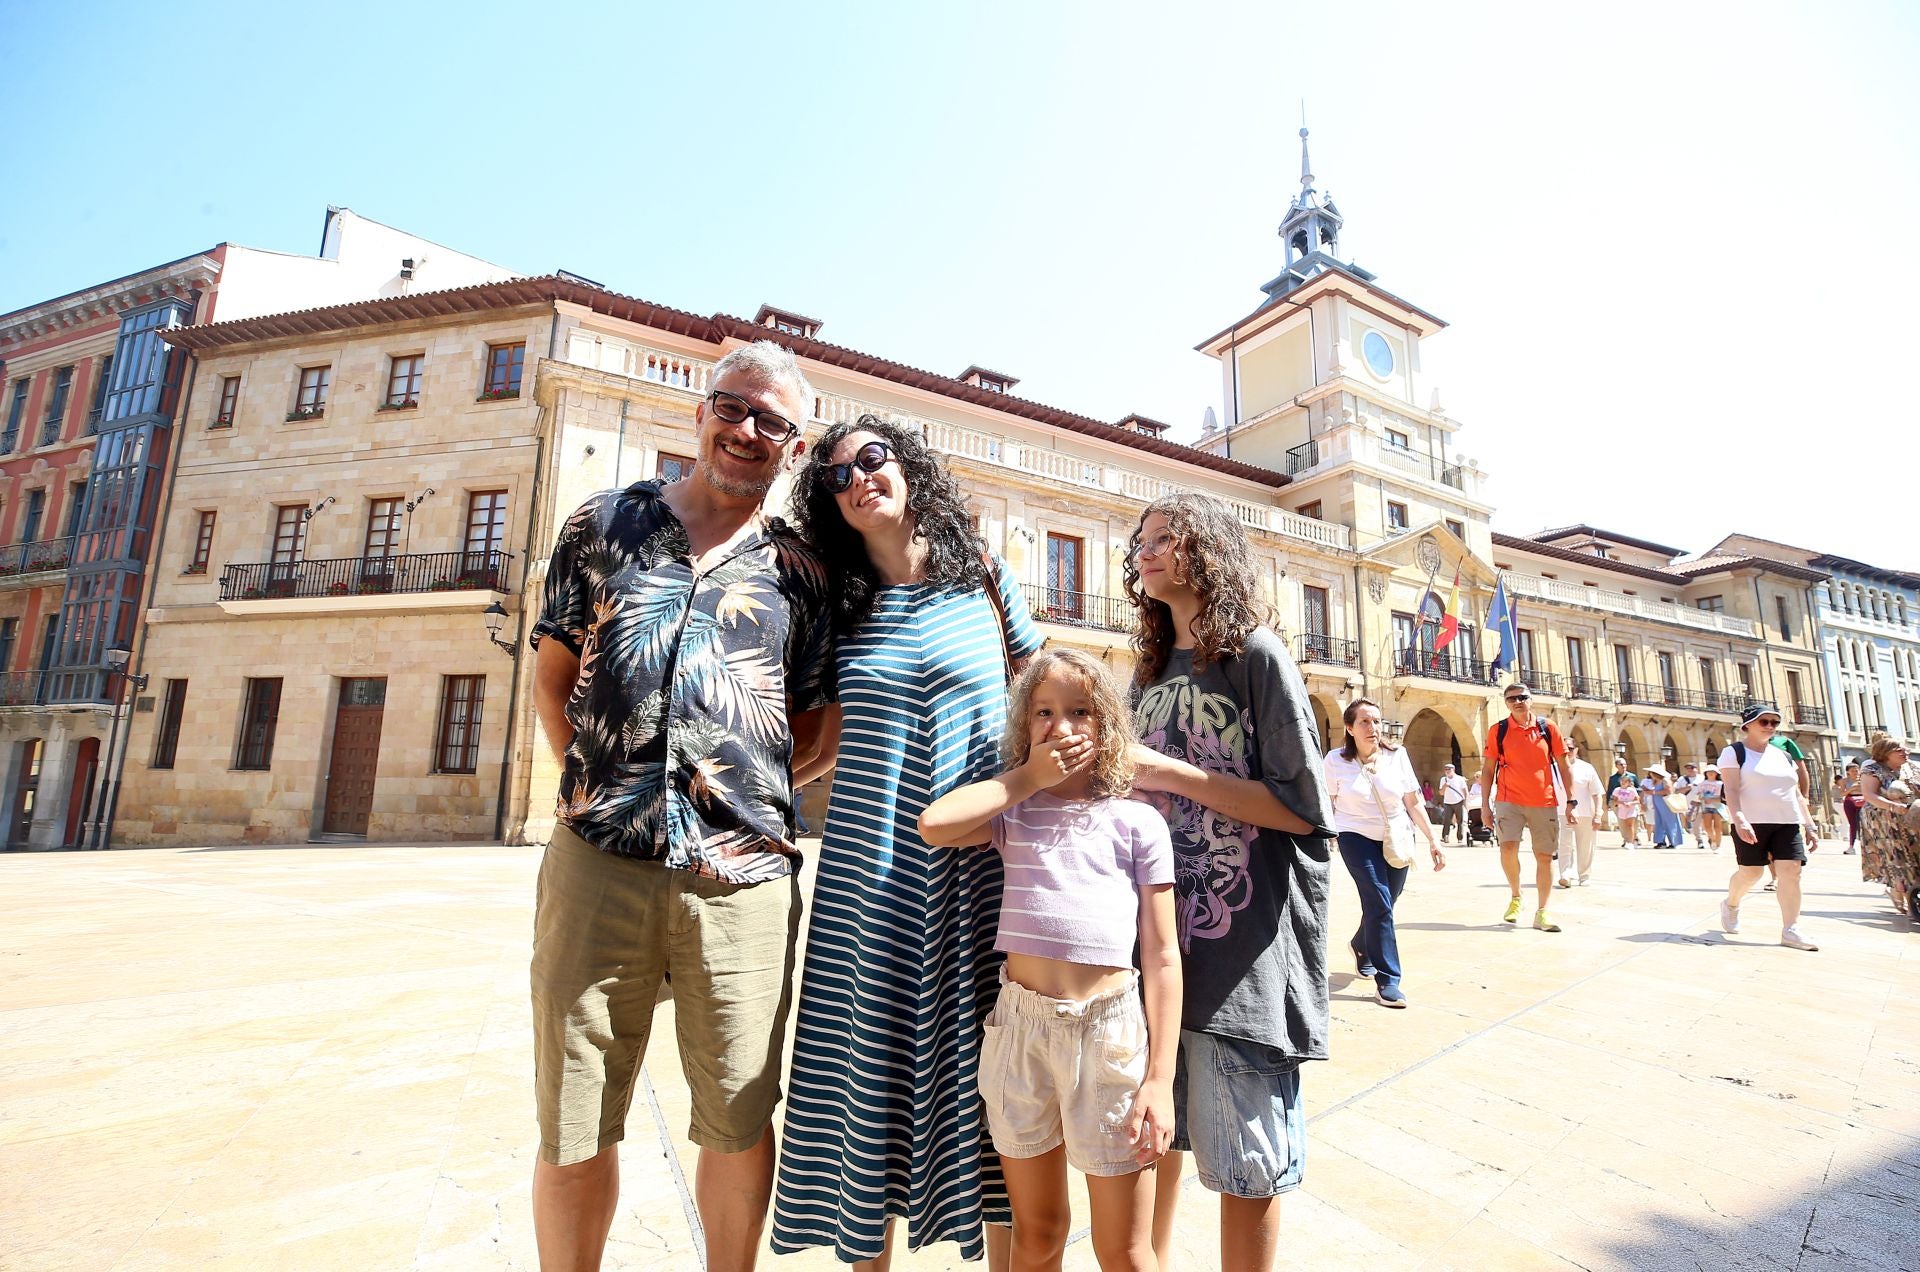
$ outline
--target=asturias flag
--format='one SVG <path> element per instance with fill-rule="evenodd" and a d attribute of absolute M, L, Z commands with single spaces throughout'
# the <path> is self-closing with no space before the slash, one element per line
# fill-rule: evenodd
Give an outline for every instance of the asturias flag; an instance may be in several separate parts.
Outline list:
<path fill-rule="evenodd" d="M 1490 676 L 1517 665 L 1518 646 L 1514 612 L 1504 589 L 1504 576 L 1496 582 L 1496 589 L 1488 617 L 1489 628 L 1498 634 L 1500 650 L 1489 666 Z"/>
<path fill-rule="evenodd" d="M 1450 597 L 1438 626 L 1433 645 L 1436 653 L 1446 648 L 1457 636 L 1459 627 L 1459 603 L 1460 599 L 1459 582 L 1459 572 L 1457 568 Z"/>

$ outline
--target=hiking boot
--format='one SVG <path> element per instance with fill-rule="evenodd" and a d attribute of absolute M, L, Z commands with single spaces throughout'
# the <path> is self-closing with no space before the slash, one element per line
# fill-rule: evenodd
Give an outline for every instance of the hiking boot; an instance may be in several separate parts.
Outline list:
<path fill-rule="evenodd" d="M 1522 907 L 1522 899 L 1516 896 L 1512 898 L 1503 915 L 1503 922 L 1514 924 Z"/>

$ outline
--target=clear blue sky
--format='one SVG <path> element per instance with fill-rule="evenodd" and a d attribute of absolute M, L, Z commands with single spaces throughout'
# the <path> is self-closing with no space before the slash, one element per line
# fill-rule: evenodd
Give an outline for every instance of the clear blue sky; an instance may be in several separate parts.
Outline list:
<path fill-rule="evenodd" d="M 1299 104 L 1307 101 L 1316 172 L 1348 218 L 1347 251 L 1385 286 L 1453 323 L 1426 351 L 1466 452 L 1492 471 L 1496 526 L 1515 532 L 1586 520 L 1695 550 L 1738 528 L 1912 569 L 1913 396 L 1920 266 L 1913 221 L 1920 199 L 1920 4 L 1621 3 L 1558 15 L 1559 5 L 1027 4 L 446 5 L 32 4 L 6 0 L 0 71 L 15 112 L 0 149 L 0 312 L 226 241 L 311 253 L 330 202 L 531 273 L 563 266 L 635 295 L 700 312 L 750 313 L 764 300 L 823 319 L 825 339 L 948 373 L 975 361 L 1022 377 L 1021 394 L 1109 419 L 1140 410 L 1190 436 L 1220 393 L 1217 371 L 1191 347 L 1249 309 L 1282 260 L 1275 227 L 1297 183 Z"/>

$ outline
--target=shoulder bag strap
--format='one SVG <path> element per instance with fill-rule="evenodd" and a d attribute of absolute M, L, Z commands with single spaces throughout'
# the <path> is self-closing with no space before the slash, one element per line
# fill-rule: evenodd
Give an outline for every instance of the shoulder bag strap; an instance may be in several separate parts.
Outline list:
<path fill-rule="evenodd" d="M 983 554 L 982 558 L 987 568 L 984 590 L 991 606 L 995 612 L 1007 679 L 1010 684 L 1018 672 L 1011 648 L 1005 599 L 1001 592 L 999 567 L 990 554 Z"/>

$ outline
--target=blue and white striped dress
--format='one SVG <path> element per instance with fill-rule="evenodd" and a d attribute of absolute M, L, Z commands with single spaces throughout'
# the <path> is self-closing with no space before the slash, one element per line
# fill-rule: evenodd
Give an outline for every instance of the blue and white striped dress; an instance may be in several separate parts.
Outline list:
<path fill-rule="evenodd" d="M 781 1253 L 827 1244 L 846 1262 L 880 1256 L 888 1217 L 905 1216 L 909 1249 L 951 1239 L 970 1260 L 983 1251 L 982 1221 L 1010 1223 L 1010 1211 L 976 1087 L 980 1025 L 994 1002 L 1001 957 L 994 951 L 1003 875 L 999 856 L 990 850 L 929 848 L 918 836 L 917 817 L 934 798 L 999 771 L 998 748 L 1006 713 L 1004 663 L 997 617 L 985 592 L 922 584 L 880 590 L 869 619 L 840 645 L 837 667 L 843 732 L 823 837 L 800 994 L 774 1204 L 773 1248 Z M 1000 570 L 1014 656 L 1030 656 L 1041 644 L 1021 597 Z"/>

